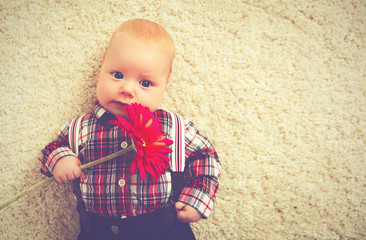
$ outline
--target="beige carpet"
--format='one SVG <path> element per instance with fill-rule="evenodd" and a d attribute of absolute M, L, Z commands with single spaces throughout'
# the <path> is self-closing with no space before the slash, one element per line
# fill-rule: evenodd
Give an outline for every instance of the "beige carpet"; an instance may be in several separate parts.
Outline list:
<path fill-rule="evenodd" d="M 0 102 L 0 202 L 46 178 L 39 173 L 38 153 L 57 133 L 59 128 L 68 120 L 91 109 L 95 98 L 95 80 L 103 54 L 112 31 L 123 21 L 137 17 L 153 20 L 164 26 L 174 37 L 177 47 L 177 54 L 171 83 L 162 107 L 177 112 L 196 123 L 215 145 L 223 167 L 220 190 L 211 218 L 192 225 L 198 240 L 229 239 L 366 239 L 366 42 L 366 1 L 316 0 L 287 1 L 273 0 L 186 1 L 106 0 L 91 1 L 57 0 L 0 0 L 0 61 L 1 65 Z M 70 186 L 53 183 L 21 199 L 0 213 L 0 239 L 75 239 L 80 229 Z"/>

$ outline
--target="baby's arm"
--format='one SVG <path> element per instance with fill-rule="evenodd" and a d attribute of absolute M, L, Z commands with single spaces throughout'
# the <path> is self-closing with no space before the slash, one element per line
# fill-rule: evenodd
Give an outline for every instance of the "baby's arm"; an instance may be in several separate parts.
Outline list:
<path fill-rule="evenodd" d="M 212 145 L 208 140 L 208 139 L 201 134 L 192 122 L 186 122 L 185 127 L 186 127 L 185 136 L 186 161 L 185 178 L 188 182 L 188 184 L 182 191 L 178 201 L 176 204 L 177 218 L 183 222 L 195 222 L 208 217 L 212 210 L 219 184 L 218 179 L 220 174 L 221 166 L 217 154 Z"/>
<path fill-rule="evenodd" d="M 57 138 L 51 142 L 41 151 L 39 155 L 39 159 L 41 163 L 41 172 L 47 176 L 50 177 L 54 175 L 57 181 L 61 183 L 66 182 L 77 177 L 84 177 L 81 172 L 80 165 L 81 165 L 80 161 L 72 151 L 70 151 L 68 134 L 69 130 L 70 122 L 65 124 Z"/>
<path fill-rule="evenodd" d="M 62 183 L 68 182 L 80 177 L 80 178 L 85 179 L 86 179 L 86 177 L 80 168 L 81 164 L 80 160 L 74 156 L 69 155 L 71 156 L 65 156 L 58 160 L 54 167 L 53 174 L 57 182 Z"/>

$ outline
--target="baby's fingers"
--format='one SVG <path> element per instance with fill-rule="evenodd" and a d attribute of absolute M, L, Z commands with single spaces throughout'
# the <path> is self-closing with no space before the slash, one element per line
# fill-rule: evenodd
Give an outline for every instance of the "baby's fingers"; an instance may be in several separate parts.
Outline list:
<path fill-rule="evenodd" d="M 80 178 L 84 180 L 88 179 L 87 178 L 83 171 L 81 171 L 81 174 Z"/>
<path fill-rule="evenodd" d="M 74 171 L 74 179 L 76 178 L 80 178 L 84 180 L 86 179 L 86 177 L 84 173 L 83 172 L 80 167 L 78 169 L 77 167 Z"/>
<path fill-rule="evenodd" d="M 55 176 L 56 181 L 59 183 L 63 183 L 63 181 L 61 177 L 57 177 Z"/>
<path fill-rule="evenodd" d="M 187 204 L 185 204 L 181 202 L 176 202 L 175 205 L 176 212 L 181 211 L 183 210 L 186 205 Z"/>
<path fill-rule="evenodd" d="M 175 205 L 177 214 L 177 218 L 182 222 L 196 222 L 200 220 L 201 219 L 201 215 L 197 210 L 190 206 L 181 202 L 177 202 Z"/>
<path fill-rule="evenodd" d="M 70 173 L 66 175 L 66 181 L 64 182 L 73 181 L 76 177 L 74 172 L 70 172 Z"/>
<path fill-rule="evenodd" d="M 80 178 L 79 177 L 84 180 L 87 178 L 83 171 L 81 170 L 80 166 L 82 165 L 80 161 L 78 163 L 79 168 L 77 169 L 76 170 L 76 178 Z"/>

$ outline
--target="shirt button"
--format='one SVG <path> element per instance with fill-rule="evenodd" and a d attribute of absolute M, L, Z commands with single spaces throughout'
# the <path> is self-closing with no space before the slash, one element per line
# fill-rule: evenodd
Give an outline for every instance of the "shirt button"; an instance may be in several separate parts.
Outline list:
<path fill-rule="evenodd" d="M 128 146 L 127 141 L 126 143 L 125 141 L 121 143 L 121 146 L 123 149 L 127 147 Z"/>
<path fill-rule="evenodd" d="M 119 234 L 119 227 L 115 225 L 112 225 L 111 228 L 112 233 L 116 235 Z"/>
<path fill-rule="evenodd" d="M 121 187 L 123 187 L 126 183 L 124 179 L 120 179 L 118 182 L 118 185 Z"/>

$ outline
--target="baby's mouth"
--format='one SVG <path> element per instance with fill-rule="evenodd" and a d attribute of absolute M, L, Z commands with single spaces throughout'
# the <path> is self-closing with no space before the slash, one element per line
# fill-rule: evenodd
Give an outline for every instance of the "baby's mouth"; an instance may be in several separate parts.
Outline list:
<path fill-rule="evenodd" d="M 128 105 L 117 101 L 113 101 L 114 104 L 119 106 L 123 108 L 124 108 L 125 105 Z"/>

